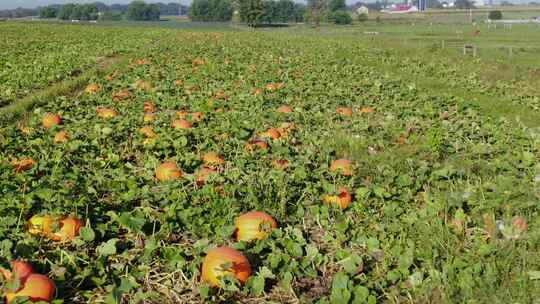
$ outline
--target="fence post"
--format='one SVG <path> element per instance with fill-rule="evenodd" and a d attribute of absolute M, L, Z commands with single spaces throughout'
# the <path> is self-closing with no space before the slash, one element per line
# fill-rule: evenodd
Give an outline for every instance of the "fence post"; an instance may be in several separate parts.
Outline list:
<path fill-rule="evenodd" d="M 442 40 L 442 49 L 445 49 L 445 40 Z"/>

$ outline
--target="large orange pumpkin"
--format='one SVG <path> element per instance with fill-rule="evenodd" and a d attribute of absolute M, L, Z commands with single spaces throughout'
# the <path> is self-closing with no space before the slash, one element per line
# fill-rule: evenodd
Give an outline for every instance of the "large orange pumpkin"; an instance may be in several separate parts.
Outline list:
<path fill-rule="evenodd" d="M 48 129 L 54 126 L 59 125 L 62 123 L 62 120 L 60 116 L 61 115 L 48 113 L 44 115 L 42 119 L 42 126 L 46 129 Z"/>
<path fill-rule="evenodd" d="M 182 177 L 183 173 L 182 172 L 177 166 L 174 162 L 164 162 L 164 163 L 157 167 L 155 172 L 156 178 L 157 180 L 162 181 L 169 181 L 176 180 Z"/>
<path fill-rule="evenodd" d="M 56 288 L 54 282 L 46 276 L 39 274 L 30 274 L 23 283 L 21 288 L 15 292 L 11 291 L 5 292 L 6 300 L 8 304 L 12 303 L 16 298 L 21 297 L 27 297 L 33 302 L 37 302 L 42 301 L 47 302 L 51 302 L 54 298 Z"/>
<path fill-rule="evenodd" d="M 229 247 L 220 247 L 209 250 L 203 261 L 202 270 L 202 281 L 206 282 L 215 287 L 221 287 L 220 278 L 229 274 L 233 276 L 243 285 L 251 275 L 251 266 L 247 258 L 239 251 Z"/>
<path fill-rule="evenodd" d="M 259 239 L 263 239 L 267 237 L 270 231 L 263 227 L 267 224 L 268 228 L 273 229 L 277 228 L 277 223 L 271 216 L 264 212 L 257 211 L 253 211 L 244 214 L 240 216 L 236 220 L 236 239 L 239 241 L 251 241 Z"/>
<path fill-rule="evenodd" d="M 80 219 L 70 216 L 65 218 L 58 221 L 59 230 L 53 233 L 50 238 L 57 241 L 69 241 L 77 237 L 83 225 L 83 223 Z"/>
<path fill-rule="evenodd" d="M 16 279 L 21 281 L 22 282 L 27 279 L 28 276 L 33 273 L 33 269 L 30 263 L 24 261 L 16 260 L 10 263 L 11 265 L 11 270 L 3 269 L 5 268 L 0 267 L 0 272 L 4 277 L 6 281 L 11 281 L 12 279 Z"/>

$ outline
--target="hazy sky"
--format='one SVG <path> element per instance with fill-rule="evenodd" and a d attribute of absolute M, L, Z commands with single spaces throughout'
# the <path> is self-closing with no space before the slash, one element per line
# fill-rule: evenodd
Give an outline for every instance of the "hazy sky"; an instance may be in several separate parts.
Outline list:
<path fill-rule="evenodd" d="M 44 6 L 52 4 L 78 3 L 90 3 L 98 1 L 108 4 L 118 3 L 119 4 L 125 4 L 131 2 L 130 0 L 0 0 L 0 9 L 11 9 L 19 7 L 30 8 L 34 8 L 38 6 Z M 149 3 L 154 2 L 161 2 L 165 3 L 174 2 L 178 2 L 178 0 L 144 0 Z M 181 0 L 182 4 L 186 4 L 191 2 L 191 0 Z"/>

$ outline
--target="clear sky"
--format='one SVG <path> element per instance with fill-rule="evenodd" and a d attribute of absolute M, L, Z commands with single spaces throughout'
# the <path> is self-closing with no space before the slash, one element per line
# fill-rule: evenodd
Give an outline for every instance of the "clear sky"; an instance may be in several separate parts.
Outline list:
<path fill-rule="evenodd" d="M 90 3 L 98 1 L 108 4 L 114 4 L 112 3 L 122 4 L 126 4 L 132 1 L 129 0 L 0 0 L 0 9 L 13 9 L 18 7 L 29 8 L 34 8 L 40 6 L 44 6 L 52 4 L 78 3 Z M 172 2 L 178 2 L 178 0 L 145 0 L 146 3 L 159 2 L 167 3 Z M 187 4 L 191 3 L 191 0 L 181 0 L 181 4 Z"/>

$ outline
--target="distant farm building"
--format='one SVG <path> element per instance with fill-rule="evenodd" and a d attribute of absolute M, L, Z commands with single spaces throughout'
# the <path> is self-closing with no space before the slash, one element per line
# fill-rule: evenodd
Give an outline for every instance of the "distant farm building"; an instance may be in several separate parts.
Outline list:
<path fill-rule="evenodd" d="M 356 10 L 356 14 L 360 15 L 365 14 L 363 15 L 367 15 L 369 14 L 369 10 L 366 6 L 362 6 L 360 7 Z"/>
<path fill-rule="evenodd" d="M 418 12 L 419 10 L 417 6 L 406 4 L 392 4 L 389 9 L 386 10 L 382 10 L 381 12 L 393 14 L 407 13 L 411 13 Z"/>

